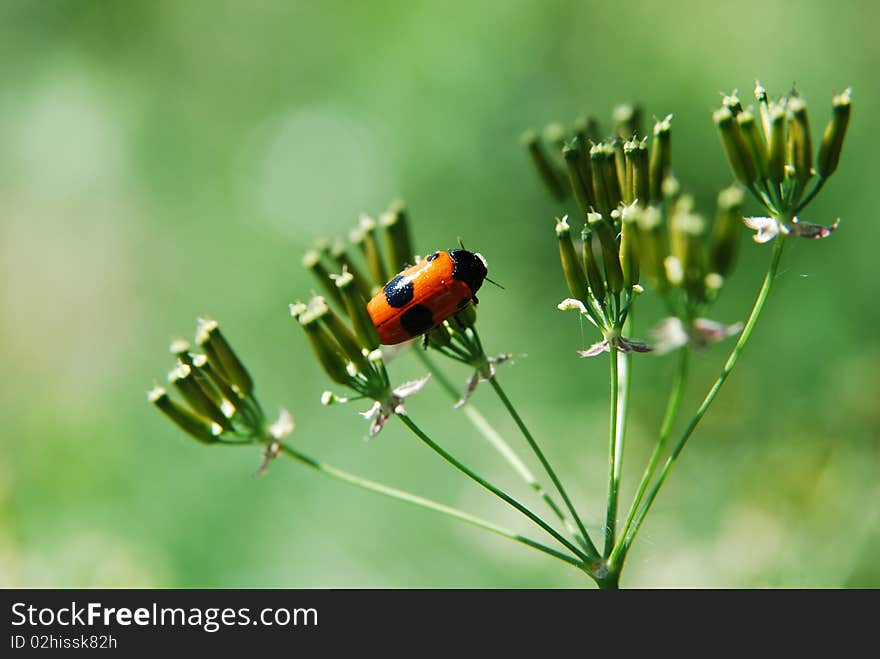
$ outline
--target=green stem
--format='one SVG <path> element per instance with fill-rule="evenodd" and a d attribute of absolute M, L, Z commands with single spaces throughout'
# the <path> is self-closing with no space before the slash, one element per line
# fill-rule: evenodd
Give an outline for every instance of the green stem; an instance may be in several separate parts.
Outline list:
<path fill-rule="evenodd" d="M 618 414 L 619 382 L 618 353 L 612 345 L 610 355 L 610 391 L 609 474 L 609 487 L 607 503 L 605 529 L 605 542 L 603 556 L 607 558 L 610 554 L 614 545 L 616 530 L 619 486 L 618 447 Z"/>
<path fill-rule="evenodd" d="M 567 493 L 552 467 L 515 408 L 497 380 L 497 376 L 493 376 L 489 381 L 501 401 L 508 411 L 553 483 L 556 489 L 563 500 L 569 512 L 576 523 L 582 540 L 584 544 L 584 548 L 591 559 L 599 559 L 599 554 Z"/>
<path fill-rule="evenodd" d="M 731 373 L 750 338 L 762 311 L 774 283 L 785 244 L 785 237 L 781 235 L 776 238 L 770 263 L 761 288 L 742 332 L 727 360 L 720 374 L 683 432 L 666 461 L 657 481 L 651 489 L 633 524 L 620 552 L 621 560 L 625 559 L 626 555 L 655 499 L 676 460 L 699 423 L 713 402 L 724 383 Z"/>
<path fill-rule="evenodd" d="M 679 411 L 685 384 L 687 378 L 689 350 L 683 347 L 679 354 L 679 360 L 675 378 L 661 426 L 658 439 L 636 492 L 620 534 L 621 539 L 626 538 L 630 529 L 648 486 L 652 480 Z M 607 561 L 610 566 L 615 566 L 623 546 L 623 542 L 618 542 Z"/>
<path fill-rule="evenodd" d="M 512 448 L 487 420 L 478 409 L 468 401 L 461 407 L 464 413 L 475 428 L 483 437 L 511 467 L 524 482 L 543 500 L 550 509 L 565 526 L 570 535 L 580 542 L 587 549 L 584 539 L 579 536 L 577 529 L 552 497 L 537 480 L 531 471 L 523 462 Z M 420 351 L 416 354 L 435 379 L 448 394 L 453 401 L 460 401 L 460 393 L 445 375 L 424 352 Z"/>
<path fill-rule="evenodd" d="M 827 177 L 820 177 L 809 194 L 797 207 L 792 214 L 793 216 L 797 216 L 812 200 L 824 186 L 827 180 Z"/>
<path fill-rule="evenodd" d="M 546 546 L 538 542 L 465 512 L 438 502 L 370 480 L 363 478 L 314 459 L 298 451 L 287 444 L 278 442 L 282 453 L 321 473 L 359 488 L 386 496 L 413 505 L 440 513 L 525 545 L 566 562 L 581 569 L 584 567 L 582 562 L 569 555 Z"/>
<path fill-rule="evenodd" d="M 584 561 L 588 561 L 589 557 L 580 549 L 568 540 L 536 514 L 505 492 L 495 486 L 459 461 L 435 442 L 423 431 L 404 413 L 395 415 L 425 444 L 453 466 L 473 480 L 485 489 L 489 491 L 516 509 L 544 530 L 566 548 Z"/>

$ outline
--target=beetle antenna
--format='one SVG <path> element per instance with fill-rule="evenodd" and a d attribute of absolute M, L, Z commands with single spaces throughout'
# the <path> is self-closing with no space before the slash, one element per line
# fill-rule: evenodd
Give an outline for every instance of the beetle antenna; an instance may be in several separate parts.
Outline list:
<path fill-rule="evenodd" d="M 463 243 L 463 241 L 461 237 L 459 235 L 458 239 L 458 243 L 460 248 L 464 250 L 465 249 L 466 249 Z"/>
<path fill-rule="evenodd" d="M 487 277 L 485 277 L 485 281 L 489 282 L 490 283 L 503 290 L 506 290 L 505 287 L 491 279 Z"/>

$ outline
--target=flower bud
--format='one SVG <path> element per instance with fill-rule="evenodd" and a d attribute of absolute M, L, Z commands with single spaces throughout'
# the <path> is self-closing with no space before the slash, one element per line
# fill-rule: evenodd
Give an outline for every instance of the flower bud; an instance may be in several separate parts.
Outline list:
<path fill-rule="evenodd" d="M 767 176 L 770 181 L 778 185 L 784 181 L 785 175 L 786 146 L 787 140 L 785 110 L 774 104 L 769 111 L 770 133 L 768 148 L 768 157 Z"/>
<path fill-rule="evenodd" d="M 612 233 L 610 224 L 598 213 L 590 213 L 587 218 L 591 230 L 598 237 L 603 259 L 607 284 L 609 289 L 614 292 L 620 292 L 623 288 L 623 276 L 619 253 L 619 247 Z"/>
<path fill-rule="evenodd" d="M 557 156 L 561 153 L 562 149 L 565 145 L 566 137 L 566 132 L 564 127 L 559 123 L 552 123 L 545 126 L 543 133 L 543 139 L 554 148 L 554 152 Z"/>
<path fill-rule="evenodd" d="M 575 120 L 574 125 L 574 130 L 576 134 L 581 135 L 585 138 L 584 144 L 589 146 L 589 142 L 598 143 L 601 139 L 601 133 L 598 120 L 594 115 L 582 116 Z"/>
<path fill-rule="evenodd" d="M 369 371 L 369 364 L 355 335 L 340 317 L 329 308 L 321 297 L 314 297 L 310 303 L 309 308 L 315 312 L 319 313 L 320 319 L 326 329 L 339 345 L 344 355 L 362 373 Z"/>
<path fill-rule="evenodd" d="M 636 218 L 639 230 L 639 238 L 638 245 L 640 266 L 650 281 L 652 285 L 662 291 L 667 288 L 667 281 L 665 273 L 664 260 L 668 254 L 667 237 L 663 225 L 661 212 L 654 206 L 649 206 L 641 211 Z"/>
<path fill-rule="evenodd" d="M 446 323 L 442 323 L 428 333 L 428 342 L 430 346 L 437 348 L 443 348 L 451 345 L 451 335 Z"/>
<path fill-rule="evenodd" d="M 729 95 L 722 95 L 722 107 L 728 109 L 734 117 L 738 116 L 743 110 L 743 106 L 741 101 L 738 96 L 736 90 Z"/>
<path fill-rule="evenodd" d="M 736 257 L 742 223 L 742 208 L 744 201 L 744 195 L 742 189 L 734 185 L 721 191 L 718 197 L 716 217 L 712 233 L 710 263 L 711 270 L 726 278 L 732 270 Z"/>
<path fill-rule="evenodd" d="M 342 305 L 341 298 L 329 273 L 322 261 L 320 252 L 314 249 L 309 251 L 303 256 L 302 263 L 303 267 L 312 272 L 318 282 L 336 304 Z"/>
<path fill-rule="evenodd" d="M 769 100 L 766 90 L 758 80 L 756 82 L 754 94 L 758 104 L 763 132 L 765 141 L 769 143 L 771 133 L 769 104 Z"/>
<path fill-rule="evenodd" d="M 330 254 L 332 259 L 336 262 L 340 269 L 349 273 L 353 278 L 356 289 L 366 302 L 370 298 L 375 287 L 370 284 L 369 280 L 360 268 L 353 262 L 348 254 L 342 241 L 338 241 L 331 247 Z"/>
<path fill-rule="evenodd" d="M 800 98 L 796 97 L 789 100 L 788 107 L 792 116 L 789 132 L 789 141 L 790 151 L 789 162 L 795 169 L 796 179 L 802 183 L 807 181 L 812 175 L 812 151 L 810 131 L 806 103 Z"/>
<path fill-rule="evenodd" d="M 625 141 L 641 134 L 641 126 L 642 112 L 640 106 L 633 104 L 623 104 L 614 108 L 612 118 L 615 128 L 616 135 L 620 140 Z"/>
<path fill-rule="evenodd" d="M 616 164 L 616 154 L 615 149 L 611 144 L 601 143 L 591 148 L 591 165 L 593 177 L 593 185 L 595 206 L 602 213 L 607 215 L 619 205 L 622 199 Z"/>
<path fill-rule="evenodd" d="M 621 236 L 619 253 L 624 282 L 624 286 L 629 289 L 638 284 L 640 273 L 638 254 L 637 216 L 641 210 L 633 207 L 624 207 L 621 213 Z"/>
<path fill-rule="evenodd" d="M 750 185 L 755 182 L 757 175 L 756 163 L 747 146 L 739 125 L 729 108 L 724 107 L 713 113 L 713 120 L 718 128 L 721 139 L 728 161 L 737 180 L 746 185 Z"/>
<path fill-rule="evenodd" d="M 683 209 L 673 215 L 670 222 L 670 232 L 672 256 L 680 262 L 682 273 L 682 281 L 687 291 L 692 295 L 701 296 L 703 291 L 703 282 L 706 272 L 705 256 L 703 245 L 703 240 L 705 233 L 705 222 L 702 217 L 688 210 Z"/>
<path fill-rule="evenodd" d="M 826 178 L 835 172 L 838 166 L 843 144 L 849 121 L 851 110 L 851 90 L 847 89 L 842 94 L 835 96 L 832 102 L 832 117 L 825 129 L 817 161 L 817 168 L 819 176 Z"/>
<path fill-rule="evenodd" d="M 606 292 L 604 282 L 598 263 L 596 259 L 596 254 L 593 246 L 592 233 L 588 223 L 583 229 L 582 234 L 582 260 L 585 268 L 590 291 L 595 299 L 601 304 L 605 300 Z"/>
<path fill-rule="evenodd" d="M 377 224 L 373 219 L 366 215 L 362 215 L 359 220 L 359 228 L 363 237 L 360 246 L 363 252 L 364 257 L 373 280 L 377 286 L 383 286 L 390 278 L 380 251 L 376 235 Z"/>
<path fill-rule="evenodd" d="M 470 303 L 461 309 L 460 311 L 455 314 L 454 319 L 462 328 L 472 328 L 475 326 L 477 318 L 477 311 L 475 303 Z"/>
<path fill-rule="evenodd" d="M 174 338 L 169 345 L 169 352 L 176 357 L 180 363 L 191 365 L 192 361 L 192 357 L 190 353 L 191 348 L 191 344 L 183 338 Z"/>
<path fill-rule="evenodd" d="M 308 341 L 319 362 L 329 377 L 334 381 L 343 385 L 349 385 L 351 378 L 346 368 L 346 361 L 341 353 L 338 345 L 320 322 L 322 314 L 326 311 L 320 309 L 316 310 L 310 309 L 308 311 L 300 315 L 298 320 L 306 335 Z"/>
<path fill-rule="evenodd" d="M 164 388 L 156 386 L 148 394 L 148 400 L 182 430 L 197 440 L 204 443 L 214 443 L 218 441 L 217 435 L 221 429 L 208 421 L 194 414 L 168 396 Z"/>
<path fill-rule="evenodd" d="M 169 381 L 176 387 L 187 403 L 195 413 L 215 423 L 225 430 L 230 430 L 232 426 L 229 420 L 222 412 L 219 407 L 206 393 L 197 381 L 192 368 L 185 364 L 179 364 L 168 376 Z"/>
<path fill-rule="evenodd" d="M 624 151 L 627 167 L 627 177 L 626 190 L 624 196 L 624 202 L 628 205 L 636 202 L 643 207 L 647 206 L 650 200 L 650 180 L 648 156 L 645 140 L 632 139 L 624 145 Z"/>
<path fill-rule="evenodd" d="M 767 164 L 768 160 L 767 149 L 762 133 L 754 116 L 751 111 L 742 111 L 736 118 L 746 146 L 755 163 L 757 176 L 758 180 L 766 178 L 767 172 Z"/>
<path fill-rule="evenodd" d="M 405 205 L 401 202 L 396 202 L 389 210 L 380 217 L 380 224 L 384 231 L 386 240 L 387 252 L 389 260 L 388 264 L 390 272 L 398 272 L 408 264 L 412 264 L 415 252 L 412 243 L 407 214 Z"/>
<path fill-rule="evenodd" d="M 582 300 L 587 300 L 589 296 L 586 277 L 575 250 L 566 216 L 561 219 L 557 218 L 556 223 L 556 234 L 561 264 L 569 291 L 574 298 Z"/>
<path fill-rule="evenodd" d="M 197 344 L 201 347 L 226 378 L 230 384 L 235 386 L 246 395 L 252 395 L 254 387 L 252 379 L 248 372 L 220 331 L 217 321 L 206 318 L 200 318 L 196 339 Z"/>
<path fill-rule="evenodd" d="M 216 370 L 205 354 L 197 354 L 193 356 L 191 366 L 195 372 L 199 383 L 206 392 L 211 388 L 219 395 L 220 400 L 213 399 L 225 416 L 230 417 L 240 405 L 241 395 L 232 388 Z"/>
<path fill-rule="evenodd" d="M 576 137 L 572 144 L 565 146 L 562 151 L 563 157 L 565 161 L 571 186 L 576 200 L 584 218 L 593 205 L 592 196 L 592 180 L 584 177 L 584 173 L 589 170 L 589 166 L 583 167 L 583 152 L 579 143 L 579 138 Z"/>
<path fill-rule="evenodd" d="M 371 350 L 378 348 L 380 343 L 378 333 L 366 309 L 366 305 L 358 290 L 354 276 L 347 271 L 336 278 L 336 284 L 342 297 L 345 308 L 354 329 L 355 334 L 362 347 Z"/>
<path fill-rule="evenodd" d="M 539 176 L 552 197 L 558 201 L 562 201 L 567 197 L 562 181 L 562 174 L 554 162 L 549 159 L 537 134 L 532 131 L 527 131 L 522 138 L 522 142 L 527 148 L 533 164 Z"/>
<path fill-rule="evenodd" d="M 671 175 L 671 123 L 672 115 L 670 114 L 660 121 L 656 122 L 653 130 L 654 138 L 651 145 L 649 179 L 650 177 L 650 203 L 659 203 L 662 199 L 662 189 L 663 181 Z"/>

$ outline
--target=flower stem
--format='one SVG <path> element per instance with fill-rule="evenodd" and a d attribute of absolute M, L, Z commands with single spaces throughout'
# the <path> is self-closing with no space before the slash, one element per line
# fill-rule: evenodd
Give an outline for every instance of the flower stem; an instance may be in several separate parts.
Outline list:
<path fill-rule="evenodd" d="M 525 545 L 582 569 L 583 563 L 571 556 L 526 537 L 460 510 L 435 501 L 364 478 L 318 461 L 298 451 L 285 443 L 279 442 L 282 453 L 321 473 L 359 488 L 386 496 L 413 505 L 440 513 Z"/>
<path fill-rule="evenodd" d="M 674 383 L 667 404 L 658 439 L 636 492 L 620 534 L 621 539 L 626 538 L 632 525 L 633 520 L 646 491 L 653 477 L 679 411 L 688 371 L 689 352 L 688 348 L 681 348 L 679 355 L 679 360 Z M 608 560 L 609 566 L 615 566 L 623 546 L 623 542 L 617 542 Z"/>
<path fill-rule="evenodd" d="M 475 428 L 484 438 L 512 468 L 517 474 L 546 504 L 550 509 L 565 526 L 570 535 L 576 539 L 587 550 L 586 541 L 580 535 L 575 526 L 552 497 L 544 488 L 512 448 L 473 404 L 467 401 L 462 407 L 464 413 Z M 449 395 L 453 401 L 459 401 L 460 393 L 445 375 L 422 350 L 416 354 L 438 383 Z"/>
<path fill-rule="evenodd" d="M 734 368 L 756 325 L 774 283 L 785 244 L 785 236 L 780 235 L 776 239 L 771 260 L 762 285 L 747 321 L 740 336 L 726 362 L 721 373 L 712 386 L 696 412 L 690 420 L 666 461 L 656 483 L 652 487 L 636 517 L 620 551 L 621 561 L 624 559 L 655 499 L 676 460 L 699 423 L 711 405 L 726 380 Z"/>
<path fill-rule="evenodd" d="M 618 446 L 618 431 L 619 375 L 618 352 L 612 347 L 610 354 L 610 408 L 609 427 L 609 487 L 606 512 L 605 533 L 605 542 L 603 556 L 607 558 L 610 554 L 614 545 L 616 531 L 619 487 Z"/>
<path fill-rule="evenodd" d="M 435 442 L 404 413 L 395 415 L 425 444 L 453 466 L 473 480 L 485 489 L 489 491 L 516 509 L 544 530 L 566 548 L 584 561 L 588 561 L 589 557 L 579 548 L 567 539 L 528 508 L 459 461 Z"/>
<path fill-rule="evenodd" d="M 497 376 L 493 376 L 489 381 L 501 401 L 508 411 L 553 483 L 578 527 L 584 548 L 591 559 L 599 559 L 598 551 L 592 541 L 570 498 L 549 462 L 542 451 L 498 381 Z"/>

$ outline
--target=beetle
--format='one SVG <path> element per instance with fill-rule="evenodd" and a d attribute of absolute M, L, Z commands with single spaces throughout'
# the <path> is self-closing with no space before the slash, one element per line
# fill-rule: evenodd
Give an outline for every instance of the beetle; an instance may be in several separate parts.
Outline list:
<path fill-rule="evenodd" d="M 405 269 L 389 281 L 367 304 L 367 310 L 383 344 L 392 345 L 426 334 L 472 302 L 477 303 L 476 294 L 486 277 L 488 270 L 486 260 L 481 254 L 468 251 L 462 248 L 434 252 L 418 263 Z"/>

